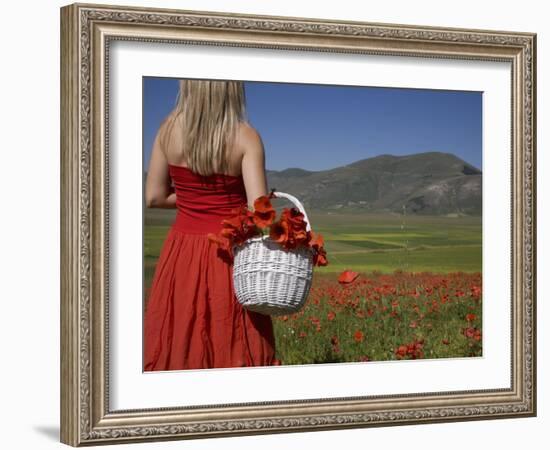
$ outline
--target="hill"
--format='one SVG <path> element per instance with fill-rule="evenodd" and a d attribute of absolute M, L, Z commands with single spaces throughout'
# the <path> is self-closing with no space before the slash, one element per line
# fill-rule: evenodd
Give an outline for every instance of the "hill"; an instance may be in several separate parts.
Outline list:
<path fill-rule="evenodd" d="M 482 174 L 480 170 L 453 154 L 433 151 L 401 156 L 385 154 L 360 160 L 348 165 L 321 171 L 309 171 L 297 168 L 291 168 L 280 171 L 267 170 L 268 187 L 294 195 L 308 208 L 330 210 L 392 212 L 418 214 L 443 214 L 480 215 L 482 207 Z"/>

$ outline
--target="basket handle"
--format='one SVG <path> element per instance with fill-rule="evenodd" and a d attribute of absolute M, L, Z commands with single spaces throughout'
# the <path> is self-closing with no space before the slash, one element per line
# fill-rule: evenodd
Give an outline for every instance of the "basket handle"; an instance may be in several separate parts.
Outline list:
<path fill-rule="evenodd" d="M 297 208 L 304 216 L 304 220 L 306 221 L 306 231 L 311 231 L 311 226 L 306 212 L 303 206 L 299 200 L 295 197 L 287 193 L 282 192 L 274 190 L 273 191 L 273 196 L 279 198 L 285 198 L 292 202 Z"/>

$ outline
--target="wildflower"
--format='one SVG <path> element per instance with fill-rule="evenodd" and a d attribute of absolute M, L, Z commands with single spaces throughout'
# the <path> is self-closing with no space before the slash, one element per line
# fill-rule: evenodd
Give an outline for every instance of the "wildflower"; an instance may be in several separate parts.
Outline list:
<path fill-rule="evenodd" d="M 254 202 L 254 209 L 253 220 L 255 225 L 263 229 L 269 226 L 273 223 L 276 216 L 276 212 L 271 203 L 268 196 L 259 196 Z"/>
<path fill-rule="evenodd" d="M 351 283 L 352 282 L 357 278 L 359 274 L 356 272 L 348 270 L 343 270 L 345 271 L 341 272 L 338 278 L 338 282 L 341 284 Z"/>

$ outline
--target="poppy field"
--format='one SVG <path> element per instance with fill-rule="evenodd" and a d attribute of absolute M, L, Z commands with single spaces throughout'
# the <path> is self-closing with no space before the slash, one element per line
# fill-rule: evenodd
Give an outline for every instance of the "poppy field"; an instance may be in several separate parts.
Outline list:
<path fill-rule="evenodd" d="M 276 355 L 279 363 L 283 365 L 347 362 L 376 361 L 482 356 L 481 327 L 482 321 L 481 274 L 460 272 L 441 274 L 427 272 L 411 273 L 397 270 L 386 274 L 376 271 L 365 273 L 344 272 L 339 276 L 314 276 L 314 280 L 306 306 L 296 314 L 273 318 L 276 337 Z M 348 278 L 345 283 L 337 281 Z"/>
<path fill-rule="evenodd" d="M 468 216 L 416 216 L 412 215 L 307 211 L 314 230 L 322 234 L 328 261 L 327 266 L 315 267 L 313 282 L 306 306 L 296 315 L 273 317 L 276 340 L 276 361 L 283 365 L 482 356 L 482 217 Z M 144 232 L 144 290 L 148 292 L 160 250 L 176 212 L 146 208 Z"/>

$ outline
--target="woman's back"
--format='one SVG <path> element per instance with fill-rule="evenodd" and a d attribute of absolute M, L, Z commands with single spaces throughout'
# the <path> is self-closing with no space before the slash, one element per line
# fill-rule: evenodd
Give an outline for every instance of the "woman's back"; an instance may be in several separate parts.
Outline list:
<path fill-rule="evenodd" d="M 241 120 L 238 124 L 233 145 L 227 149 L 227 170 L 223 171 L 219 169 L 214 171 L 210 176 L 225 176 L 228 180 L 240 178 L 243 184 L 246 200 L 250 209 L 253 209 L 254 200 L 268 192 L 265 171 L 265 153 L 262 140 L 256 129 L 249 123 Z M 157 149 L 153 148 L 153 152 L 162 153 L 162 161 L 158 165 L 165 164 L 167 173 L 174 180 L 172 174 L 183 173 L 176 168 L 185 168 L 188 172 L 195 173 L 188 167 L 186 149 L 183 148 L 183 125 L 179 115 L 172 111 L 161 126 L 159 133 L 165 136 L 162 147 L 160 145 L 160 139 L 157 143 Z M 213 167 L 222 167 L 223 165 L 218 161 Z M 148 184 L 154 185 L 155 179 L 148 180 Z M 158 184 L 163 184 L 163 179 L 159 176 Z M 150 176 L 154 176 L 154 170 L 150 172 Z M 170 123 L 168 131 L 162 128 L 167 128 Z M 163 172 L 160 168 L 157 172 Z"/>
<path fill-rule="evenodd" d="M 227 150 L 227 154 L 228 166 L 230 170 L 223 173 L 232 176 L 238 176 L 242 175 L 242 164 L 243 156 L 247 148 L 253 145 L 254 136 L 258 132 L 247 122 L 240 122 L 237 128 L 236 137 L 234 145 Z M 187 167 L 186 160 L 185 149 L 183 149 L 183 127 L 180 119 L 181 115 L 175 115 L 173 111 L 168 118 L 174 120 L 173 125 L 165 141 L 163 150 L 168 164 L 174 166 Z M 217 171 L 214 173 L 222 173 Z"/>
<path fill-rule="evenodd" d="M 233 211 L 246 204 L 247 198 L 242 175 L 215 174 L 208 176 L 204 176 L 197 174 L 187 167 L 169 164 L 169 172 L 175 188 L 177 214 L 172 227 L 186 233 L 219 233 L 222 228 L 222 221 L 232 215 Z"/>

